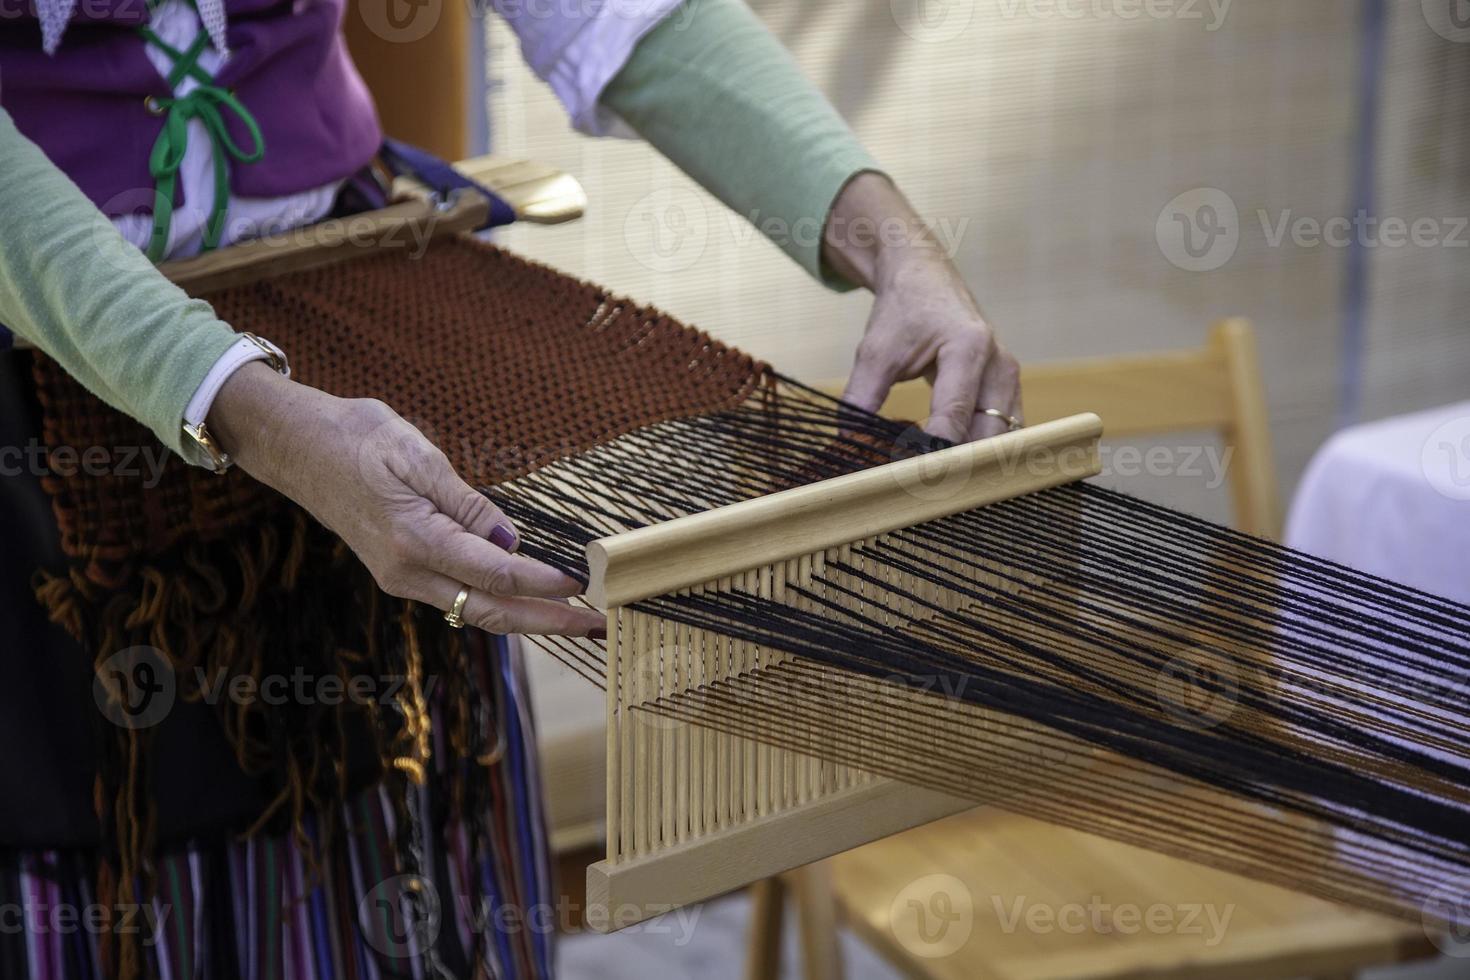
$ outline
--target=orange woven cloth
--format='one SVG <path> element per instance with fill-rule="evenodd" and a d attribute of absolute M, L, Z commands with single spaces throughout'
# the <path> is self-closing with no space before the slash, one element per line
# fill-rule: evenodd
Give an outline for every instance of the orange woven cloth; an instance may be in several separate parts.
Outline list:
<path fill-rule="evenodd" d="M 447 455 L 466 481 L 484 487 L 521 475 L 553 459 L 580 452 L 650 423 L 739 406 L 767 373 L 765 365 L 663 314 L 483 242 L 457 237 L 437 242 L 418 258 L 390 252 L 221 292 L 208 297 L 226 323 L 268 338 L 289 352 L 294 378 L 342 397 L 378 397 L 422 429 Z M 158 486 L 147 488 L 143 476 L 56 474 L 46 481 L 62 531 L 63 548 L 98 583 L 113 582 L 131 560 L 164 551 L 185 535 L 212 540 L 282 502 L 280 497 L 237 470 L 219 478 L 172 457 Z M 147 429 L 101 402 L 45 357 L 37 357 L 36 380 L 45 418 L 43 434 L 48 446 L 153 446 L 157 441 Z"/>

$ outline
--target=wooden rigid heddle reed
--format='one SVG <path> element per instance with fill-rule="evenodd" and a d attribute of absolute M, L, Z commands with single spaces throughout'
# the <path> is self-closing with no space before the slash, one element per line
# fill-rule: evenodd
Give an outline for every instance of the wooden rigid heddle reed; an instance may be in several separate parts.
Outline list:
<path fill-rule="evenodd" d="M 384 254 L 212 293 L 223 317 L 283 345 L 300 379 L 341 395 L 380 397 L 421 427 L 521 528 L 524 552 L 577 576 L 608 617 L 608 641 L 535 638 L 540 646 L 608 694 L 608 857 L 589 870 L 590 922 L 611 929 L 983 802 L 1384 912 L 1450 926 L 1461 910 L 1435 901 L 1470 876 L 1470 609 L 1085 483 L 1098 469 L 1099 419 L 1086 414 L 963 446 L 936 445 L 913 426 L 842 405 L 665 316 L 467 238 L 436 242 L 421 259 Z M 242 673 L 258 655 L 329 664 L 345 650 L 389 672 L 421 653 L 421 673 L 454 679 L 456 648 L 433 611 L 382 614 L 359 636 L 352 617 L 384 600 L 371 590 L 315 595 L 315 572 L 351 561 L 324 531 L 238 473 L 221 480 L 175 464 L 157 491 L 60 477 L 50 486 L 75 568 L 42 587 L 43 599 L 101 656 L 139 631 L 183 661 L 207 659 Z M 269 614 L 231 601 L 245 587 L 236 573 L 213 574 L 208 608 L 184 584 L 159 616 L 138 623 L 148 590 L 236 560 L 264 520 L 301 537 L 249 576 L 273 589 Z M 51 439 L 78 445 L 139 437 L 45 360 L 37 371 Z M 403 756 L 409 703 L 372 720 L 387 771 Z M 463 728 L 472 694 L 452 683 L 434 689 L 431 719 Z M 251 747 L 260 757 L 336 751 L 331 740 L 283 738 Z M 332 802 L 333 785 L 283 785 L 291 814 Z M 298 607 L 335 626 L 330 647 L 290 620 Z M 269 575 L 282 553 L 295 556 L 292 575 Z M 236 721 L 229 729 L 247 743 L 257 727 Z M 416 643 L 381 627 L 402 622 Z M 226 626 L 234 645 L 210 644 Z"/>

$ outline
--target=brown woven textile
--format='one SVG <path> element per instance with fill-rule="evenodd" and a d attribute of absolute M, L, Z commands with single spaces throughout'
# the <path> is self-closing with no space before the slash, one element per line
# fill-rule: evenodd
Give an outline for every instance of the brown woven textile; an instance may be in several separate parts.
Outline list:
<path fill-rule="evenodd" d="M 266 781 L 275 797 L 248 829 L 293 830 L 302 841 L 307 814 L 340 805 L 350 791 L 349 759 L 367 744 L 379 763 L 379 777 L 407 827 L 407 782 L 425 779 L 431 723 L 449 739 L 455 761 L 439 791 L 468 817 L 485 805 L 474 769 L 496 755 L 493 721 L 467 681 L 459 638 L 437 612 L 385 596 L 338 538 L 289 501 L 237 469 L 219 477 L 171 457 L 156 487 L 121 466 L 104 474 L 57 468 L 45 480 L 71 566 L 61 576 L 38 572 L 37 594 L 51 618 L 77 637 L 104 679 L 113 653 L 146 646 L 169 664 L 185 700 L 202 696 L 195 676 L 335 676 L 344 684 L 352 671 L 410 679 L 393 705 L 221 704 L 217 715 L 244 774 Z M 658 312 L 471 239 L 437 241 L 420 259 L 390 252 L 211 296 L 223 320 L 271 339 L 288 351 L 296 379 L 340 396 L 380 398 L 422 429 L 469 482 L 486 488 L 578 455 L 650 424 L 735 409 L 776 381 L 767 367 Z M 103 836 L 97 894 L 124 905 L 147 893 L 157 820 L 150 784 L 149 730 L 105 725 L 98 714 L 103 739 L 95 795 Z M 132 447 L 158 447 L 150 431 L 102 403 L 47 358 L 36 357 L 34 375 L 49 447 L 108 447 L 115 459 Z M 124 978 L 139 974 L 137 939 L 109 933 L 105 969 Z M 442 679 L 430 702 L 419 680 Z"/>
<path fill-rule="evenodd" d="M 421 428 L 446 453 L 463 478 L 477 486 L 493 485 L 653 422 L 738 406 L 766 373 L 762 364 L 659 312 L 476 240 L 456 237 L 436 243 L 419 259 L 392 252 L 209 296 L 222 320 L 271 339 L 288 352 L 296 379 L 342 397 L 378 397 Z M 215 539 L 283 502 L 238 470 L 220 478 L 173 458 L 157 488 L 144 488 L 143 476 L 58 474 L 46 481 L 62 531 L 64 548 L 93 582 L 111 586 L 127 576 L 130 561 L 167 550 L 183 537 Z M 36 384 L 45 412 L 45 438 L 48 446 L 153 446 L 157 442 L 145 428 L 103 404 L 47 359 L 37 357 Z"/>

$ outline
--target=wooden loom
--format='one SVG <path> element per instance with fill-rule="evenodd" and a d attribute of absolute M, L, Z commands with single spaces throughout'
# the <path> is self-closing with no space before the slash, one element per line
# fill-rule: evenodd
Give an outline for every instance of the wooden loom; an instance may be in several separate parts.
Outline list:
<path fill-rule="evenodd" d="M 587 921 L 602 932 L 620 928 L 971 807 L 982 801 L 878 777 L 882 766 L 865 766 L 865 739 L 808 702 L 769 700 L 772 676 L 796 672 L 843 685 L 887 709 L 921 708 L 922 694 L 895 694 L 890 686 L 652 615 L 638 604 L 663 597 L 739 591 L 802 608 L 790 588 L 834 581 L 832 562 L 850 565 L 860 549 L 894 543 L 894 532 L 1092 476 L 1099 472 L 1097 416 L 1080 414 L 980 443 L 948 449 L 601 539 L 588 546 L 589 598 L 607 612 L 607 858 L 589 868 Z M 332 222 L 163 267 L 168 277 L 195 294 L 402 246 L 404 229 L 432 236 L 465 232 L 484 220 L 486 201 L 467 191 L 445 202 L 413 199 L 353 220 L 352 228 Z M 867 594 L 853 609 L 905 629 L 923 630 L 918 597 L 951 613 L 970 601 L 931 582 L 882 568 L 892 589 L 879 598 Z M 759 717 L 752 727 L 700 725 L 699 709 L 686 706 L 716 689 L 758 702 L 762 713 L 787 719 L 819 718 L 799 752 L 787 740 L 763 738 Z M 978 561 L 947 569 L 974 584 L 1024 595 Z M 971 704 L 954 703 L 957 721 L 949 734 L 963 738 L 995 719 Z M 1067 764 L 1087 764 L 1085 747 Z M 942 758 L 915 748 L 919 760 Z M 821 752 L 827 739 L 841 751 Z"/>
<path fill-rule="evenodd" d="M 874 542 L 897 530 L 1095 475 L 1101 470 L 1097 444 L 1103 427 L 1096 415 L 1084 414 L 600 539 L 588 546 L 589 600 L 607 611 L 607 858 L 588 868 L 588 923 L 607 932 L 974 806 L 974 801 L 900 783 L 870 773 L 646 709 L 654 701 L 677 705 L 681 696 L 715 683 L 737 688 L 794 660 L 783 653 L 697 631 L 632 607 L 641 600 L 686 590 L 716 592 L 739 586 L 779 600 L 787 584 L 805 581 L 827 561 L 846 559 L 853 544 Z M 889 570 L 896 593 L 924 594 L 943 606 L 963 600 Z M 894 696 L 879 683 L 843 677 L 841 683 L 862 685 L 874 699 Z M 869 602 L 907 619 L 902 599 L 882 597 Z"/>

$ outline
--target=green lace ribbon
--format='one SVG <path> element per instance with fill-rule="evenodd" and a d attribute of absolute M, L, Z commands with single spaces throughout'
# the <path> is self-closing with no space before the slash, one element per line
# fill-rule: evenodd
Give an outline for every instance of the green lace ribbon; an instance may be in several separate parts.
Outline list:
<path fill-rule="evenodd" d="M 163 41 L 150 27 L 139 28 L 141 36 L 173 59 L 173 67 L 165 79 L 172 92 L 185 77 L 193 78 L 199 85 L 182 97 L 150 97 L 149 108 L 165 113 L 164 125 L 152 149 L 148 167 L 155 182 L 154 221 L 147 256 L 158 263 L 166 252 L 173 214 L 173 202 L 180 168 L 187 148 L 189 123 L 197 119 L 202 123 L 213 148 L 214 200 L 204 231 L 203 248 L 208 251 L 218 247 L 229 205 L 229 160 L 252 164 L 263 157 L 265 146 L 259 126 L 248 110 L 227 90 L 214 84 L 214 78 L 196 62 L 210 39 L 202 29 L 188 49 L 182 52 Z M 233 140 L 226 125 L 227 112 L 240 121 L 249 132 L 252 149 L 247 152 Z"/>

